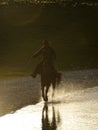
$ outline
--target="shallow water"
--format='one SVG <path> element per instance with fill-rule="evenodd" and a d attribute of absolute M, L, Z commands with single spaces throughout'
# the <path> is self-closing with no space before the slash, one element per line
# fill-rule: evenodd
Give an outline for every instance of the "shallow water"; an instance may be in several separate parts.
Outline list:
<path fill-rule="evenodd" d="M 68 93 L 68 95 L 62 96 L 58 95 L 58 99 L 54 99 L 53 102 L 51 101 L 45 104 L 44 102 L 41 102 L 35 105 L 30 105 L 19 110 L 12 114 L 8 114 L 0 118 L 0 129 L 5 130 L 48 130 L 66 130 L 64 129 L 71 130 L 98 130 L 98 87 L 93 87 L 95 88 L 89 88 L 84 90 L 80 90 L 73 92 Z"/>
<path fill-rule="evenodd" d="M 16 111 L 12 111 L 12 113 L 7 114 L 4 116 L 0 117 L 0 130 L 66 130 L 64 129 L 71 130 L 98 130 L 98 74 L 98 70 L 88 70 L 84 71 L 76 71 L 63 73 L 62 81 L 61 84 L 57 90 L 53 99 L 51 99 L 51 88 L 48 96 L 50 101 L 46 104 L 40 99 L 39 103 L 30 105 L 28 105 L 31 99 L 33 100 L 36 94 L 36 98 L 38 98 L 39 97 L 38 90 L 40 90 L 40 83 L 39 76 L 37 79 L 33 79 L 30 77 L 16 79 L 4 81 L 0 81 L 0 88 L 2 88 L 1 98 L 0 99 L 4 99 L 5 100 L 0 100 L 0 109 L 1 112 L 1 108 L 6 110 L 8 107 L 8 110 L 11 105 L 15 105 L 16 109 L 18 109 L 17 104 L 20 106 L 21 102 L 27 103 L 27 106 L 20 109 Z M 2 106 L 6 105 L 5 106 L 7 107 L 1 107 Z M 17 91 L 17 96 L 15 95 L 16 93 Z M 9 112 L 13 110 L 12 108 Z M 6 95 L 4 95 L 5 93 L 6 91 Z M 11 103 L 10 105 L 8 104 Z"/>

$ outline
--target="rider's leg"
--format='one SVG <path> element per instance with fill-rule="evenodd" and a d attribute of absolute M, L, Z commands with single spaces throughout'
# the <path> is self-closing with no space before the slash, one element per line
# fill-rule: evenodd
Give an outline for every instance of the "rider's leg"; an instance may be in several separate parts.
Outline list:
<path fill-rule="evenodd" d="M 40 73 L 41 63 L 37 65 L 32 75 L 32 76 L 34 79 L 37 75 L 38 74 Z"/>

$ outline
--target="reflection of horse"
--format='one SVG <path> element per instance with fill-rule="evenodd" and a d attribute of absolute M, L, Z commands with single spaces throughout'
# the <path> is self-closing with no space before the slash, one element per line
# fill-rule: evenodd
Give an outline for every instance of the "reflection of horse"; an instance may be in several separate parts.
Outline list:
<path fill-rule="evenodd" d="M 43 108 L 42 115 L 42 130 L 57 130 L 58 125 L 60 122 L 60 116 L 58 111 L 57 116 L 56 115 L 54 107 L 52 105 L 52 119 L 50 119 L 48 115 L 49 115 L 48 106 L 48 105 L 46 102 Z"/>
<path fill-rule="evenodd" d="M 61 79 L 61 73 L 55 71 L 55 70 L 54 66 L 53 66 L 46 62 L 45 62 L 43 63 L 42 63 L 38 70 L 39 75 L 40 73 L 41 79 L 41 84 L 42 96 L 44 100 L 44 101 L 48 101 L 48 95 L 47 97 L 48 91 L 50 86 L 52 85 L 53 91 L 52 97 L 54 95 L 55 87 L 55 86 L 59 84 Z"/>

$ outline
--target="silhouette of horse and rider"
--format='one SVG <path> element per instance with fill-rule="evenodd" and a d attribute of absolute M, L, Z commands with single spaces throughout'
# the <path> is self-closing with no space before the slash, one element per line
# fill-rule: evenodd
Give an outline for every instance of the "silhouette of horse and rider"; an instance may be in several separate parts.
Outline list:
<path fill-rule="evenodd" d="M 53 97 L 56 85 L 58 85 L 60 83 L 61 77 L 61 73 L 56 70 L 55 67 L 54 62 L 56 58 L 56 54 L 52 47 L 49 44 L 47 40 L 44 40 L 43 42 L 43 46 L 37 51 L 33 54 L 33 57 L 36 57 L 41 55 L 43 59 L 42 60 L 36 67 L 33 74 L 32 73 L 32 77 L 35 78 L 37 75 L 38 73 L 41 77 L 41 84 L 42 96 L 44 101 L 48 101 L 48 95 L 47 97 L 48 91 L 50 86 L 52 85 L 53 91 L 53 95 L 52 95 Z"/>

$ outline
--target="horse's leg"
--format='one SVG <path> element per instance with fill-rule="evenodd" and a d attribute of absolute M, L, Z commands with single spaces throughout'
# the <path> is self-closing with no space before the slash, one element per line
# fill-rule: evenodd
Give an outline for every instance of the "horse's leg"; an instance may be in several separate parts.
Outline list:
<path fill-rule="evenodd" d="M 44 101 L 48 101 L 48 96 L 47 95 L 49 88 L 50 87 L 46 87 L 46 90 L 44 85 L 42 88 L 42 96 Z M 44 91 L 44 89 L 45 89 L 45 90 Z"/>
<path fill-rule="evenodd" d="M 48 101 L 48 96 L 47 96 L 49 88 L 49 86 L 46 87 L 45 96 L 45 100 Z"/>
<path fill-rule="evenodd" d="M 44 99 L 45 101 L 44 96 L 44 86 L 41 86 L 42 94 L 43 101 Z"/>
<path fill-rule="evenodd" d="M 55 87 L 56 85 L 55 80 L 52 84 L 53 89 L 52 98 L 54 97 L 55 91 Z"/>

